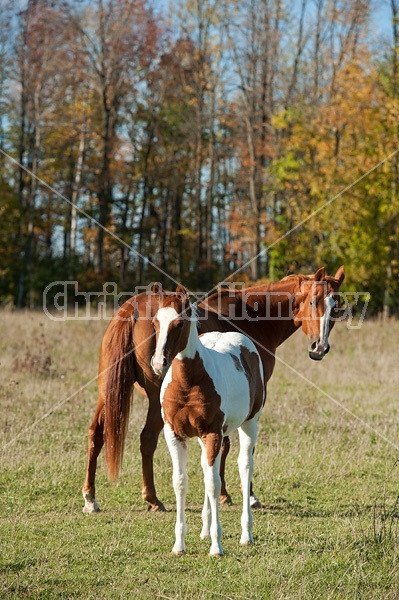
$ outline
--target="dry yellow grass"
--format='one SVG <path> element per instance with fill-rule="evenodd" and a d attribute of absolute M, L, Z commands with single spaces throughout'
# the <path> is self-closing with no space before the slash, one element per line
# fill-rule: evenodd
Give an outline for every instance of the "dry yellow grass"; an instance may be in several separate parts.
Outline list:
<path fill-rule="evenodd" d="M 135 396 L 124 465 L 120 482 L 111 486 L 106 481 L 102 456 L 99 462 L 97 494 L 103 512 L 93 517 L 82 514 L 81 488 L 86 460 L 86 432 L 95 407 L 97 358 L 105 322 L 53 322 L 40 313 L 0 313 L 0 429 L 1 433 L 0 512 L 0 596 L 4 597 L 173 598 L 396 598 L 398 593 L 398 551 L 396 498 L 398 493 L 398 470 L 394 465 L 399 455 L 398 385 L 399 377 L 397 345 L 399 322 L 365 322 L 360 330 L 349 330 L 341 323 L 331 333 L 331 353 L 319 364 L 308 360 L 306 339 L 300 331 L 279 349 L 277 366 L 269 387 L 267 404 L 261 420 L 255 463 L 255 488 L 265 507 L 254 515 L 255 546 L 247 551 L 239 546 L 240 493 L 234 440 L 226 474 L 235 505 L 222 511 L 226 556 L 223 561 L 212 561 L 206 557 L 208 545 L 199 541 L 201 503 L 203 492 L 197 444 L 191 443 L 189 468 L 188 555 L 179 562 L 168 555 L 173 543 L 174 512 L 150 516 L 141 500 L 141 466 L 138 437 L 146 415 L 146 400 Z M 159 495 L 169 509 L 174 509 L 170 462 L 162 436 L 154 465 Z"/>

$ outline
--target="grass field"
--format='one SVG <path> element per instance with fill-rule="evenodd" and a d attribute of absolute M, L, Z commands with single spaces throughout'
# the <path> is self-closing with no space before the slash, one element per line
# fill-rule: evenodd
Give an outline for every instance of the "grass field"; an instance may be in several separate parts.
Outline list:
<path fill-rule="evenodd" d="M 169 510 L 164 514 L 149 514 L 141 500 L 141 465 L 138 436 L 146 415 L 146 401 L 135 395 L 122 476 L 117 484 L 107 484 L 102 454 L 99 462 L 97 496 L 103 512 L 96 515 L 83 515 L 81 489 L 86 461 L 86 432 L 95 407 L 97 356 L 105 322 L 52 322 L 42 314 L 0 312 L 0 421 L 1 441 L 0 466 L 0 598 L 107 598 L 226 599 L 397 598 L 399 594 L 398 527 L 396 499 L 399 491 L 399 436 L 398 401 L 399 375 L 398 354 L 399 322 L 366 322 L 360 330 L 349 330 L 340 323 L 331 334 L 332 352 L 319 364 L 307 359 L 307 338 L 300 331 L 281 347 L 277 366 L 268 390 L 267 404 L 262 416 L 255 460 L 255 491 L 265 506 L 254 513 L 255 546 L 246 549 L 239 545 L 241 500 L 237 467 L 237 440 L 234 436 L 226 477 L 235 505 L 222 508 L 225 558 L 215 559 L 208 556 L 209 542 L 199 540 L 203 491 L 198 444 L 190 444 L 187 555 L 177 558 L 170 554 L 174 539 L 175 503 L 171 480 L 171 463 L 162 436 L 156 456 L 155 469 L 158 494 Z"/>

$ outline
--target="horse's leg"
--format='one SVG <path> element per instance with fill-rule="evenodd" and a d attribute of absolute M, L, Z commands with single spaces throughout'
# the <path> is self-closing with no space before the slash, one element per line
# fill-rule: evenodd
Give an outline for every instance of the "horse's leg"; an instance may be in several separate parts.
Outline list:
<path fill-rule="evenodd" d="M 225 504 L 232 505 L 232 500 L 230 494 L 227 492 L 225 480 L 225 465 L 227 456 L 230 450 L 230 441 L 229 437 L 224 437 L 222 446 L 220 468 L 221 486 L 220 503 Z"/>
<path fill-rule="evenodd" d="M 149 394 L 149 405 L 146 422 L 140 436 L 140 449 L 142 457 L 142 472 L 143 476 L 142 491 L 142 496 L 144 501 L 149 503 L 148 510 L 155 511 L 166 511 L 165 506 L 157 499 L 154 481 L 153 462 L 153 457 L 157 446 L 159 435 L 163 427 L 163 422 L 161 414 L 159 395 L 159 390 L 155 393 Z"/>
<path fill-rule="evenodd" d="M 88 431 L 88 455 L 85 481 L 82 490 L 85 503 L 83 510 L 84 513 L 100 512 L 100 508 L 95 499 L 95 478 L 98 456 L 104 444 L 104 437 L 103 433 L 104 427 L 104 400 L 100 393 L 93 420 Z"/>
<path fill-rule="evenodd" d="M 241 519 L 242 532 L 240 542 L 242 544 L 253 544 L 252 527 L 253 520 L 250 507 L 250 490 L 253 471 L 253 452 L 257 435 L 257 425 L 258 417 L 246 422 L 238 429 L 240 444 L 240 450 L 238 460 L 238 464 L 242 488 L 243 498 L 243 509 Z"/>
<path fill-rule="evenodd" d="M 188 483 L 188 480 L 186 468 L 188 451 L 186 442 L 177 439 L 173 431 L 169 425 L 165 423 L 164 433 L 166 442 L 172 459 L 173 467 L 173 483 L 176 499 L 176 510 L 175 541 L 172 551 L 172 554 L 181 555 L 186 553 L 185 538 L 187 528 L 185 518 L 185 507 Z"/>
<path fill-rule="evenodd" d="M 217 456 L 213 465 L 209 466 L 206 454 L 206 447 L 203 440 L 200 440 L 204 457 L 201 462 L 204 469 L 204 474 L 205 492 L 207 496 L 211 512 L 211 517 L 210 532 L 211 542 L 210 555 L 215 556 L 223 556 L 223 551 L 221 540 L 223 534 L 219 516 L 219 500 L 221 488 L 220 465 L 221 451 Z"/>

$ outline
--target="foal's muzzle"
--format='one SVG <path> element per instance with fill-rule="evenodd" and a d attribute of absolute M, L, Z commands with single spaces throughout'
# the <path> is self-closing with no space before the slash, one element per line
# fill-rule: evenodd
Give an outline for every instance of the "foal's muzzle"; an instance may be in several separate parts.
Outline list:
<path fill-rule="evenodd" d="M 163 377 L 166 373 L 166 372 L 169 367 L 169 363 L 165 357 L 161 357 L 160 359 L 156 359 L 155 356 L 152 356 L 151 361 L 151 366 L 155 374 L 159 376 L 159 377 Z"/>
<path fill-rule="evenodd" d="M 322 360 L 325 355 L 330 351 L 330 346 L 328 341 L 326 345 L 321 344 L 319 340 L 314 340 L 314 341 L 310 343 L 308 349 L 309 353 L 309 357 L 313 360 L 317 360 L 318 361 Z"/>

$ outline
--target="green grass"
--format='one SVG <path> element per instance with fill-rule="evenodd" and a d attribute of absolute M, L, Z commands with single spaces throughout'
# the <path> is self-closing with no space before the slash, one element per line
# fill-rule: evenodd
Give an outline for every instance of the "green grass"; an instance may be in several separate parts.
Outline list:
<path fill-rule="evenodd" d="M 75 393 L 96 375 L 98 349 L 105 323 L 97 322 L 53 322 L 40 314 L 0 313 L 0 427 L 2 446 L 0 460 L 0 598 L 115 598 L 220 599 L 398 598 L 398 511 L 397 507 L 399 442 L 397 341 L 399 337 L 399 322 L 382 325 L 369 321 L 359 330 L 349 330 L 341 323 L 331 334 L 332 352 L 319 364 L 307 359 L 307 340 L 300 331 L 278 351 L 285 364 L 278 362 L 268 390 L 267 404 L 262 416 L 255 460 L 255 490 L 265 507 L 254 513 L 254 547 L 240 547 L 240 489 L 236 463 L 238 444 L 234 435 L 226 477 L 235 505 L 221 509 L 225 557 L 217 560 L 208 556 L 209 542 L 199 540 L 203 491 L 198 444 L 190 443 L 187 556 L 177 558 L 170 554 L 174 539 L 175 503 L 171 480 L 171 463 L 162 436 L 155 460 L 157 492 L 169 510 L 166 514 L 149 514 L 141 500 L 141 463 L 138 437 L 146 415 L 146 400 L 135 396 L 122 476 L 116 485 L 107 483 L 102 454 L 98 467 L 97 496 L 103 512 L 96 515 L 83 515 L 81 491 L 86 461 L 86 432 L 96 404 L 96 381 Z M 290 369 L 294 368 L 318 387 L 314 387 Z M 60 408 L 43 419 L 38 420 L 60 402 Z"/>

